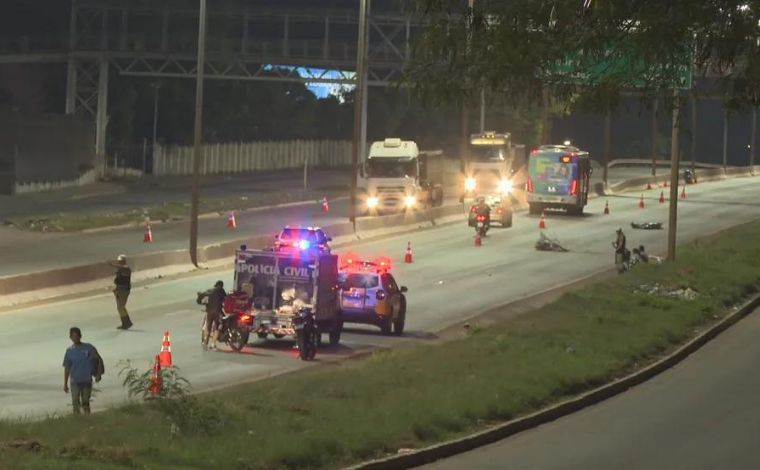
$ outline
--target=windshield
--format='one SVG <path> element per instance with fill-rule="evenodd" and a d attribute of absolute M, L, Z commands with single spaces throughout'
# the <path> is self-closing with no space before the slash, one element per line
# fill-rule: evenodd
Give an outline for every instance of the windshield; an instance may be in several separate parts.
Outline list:
<path fill-rule="evenodd" d="M 562 163 L 560 160 L 561 154 L 549 154 L 547 155 L 539 155 L 531 157 L 529 171 L 530 175 L 540 182 L 551 182 L 565 184 L 570 183 L 574 176 L 576 165 L 572 163 Z"/>
<path fill-rule="evenodd" d="M 348 274 L 344 273 L 339 273 L 339 282 L 343 287 L 344 291 L 353 288 L 367 288 L 369 289 L 379 287 L 378 275 L 370 273 L 352 273 Z"/>
<path fill-rule="evenodd" d="M 367 167 L 368 177 L 373 178 L 401 178 L 405 177 L 416 178 L 416 159 L 407 157 L 403 158 L 391 158 L 381 157 L 379 158 L 369 158 L 367 162 Z"/>
<path fill-rule="evenodd" d="M 472 161 L 477 162 L 500 162 L 505 160 L 505 150 L 503 146 L 489 146 L 479 145 L 477 146 L 471 146 Z"/>

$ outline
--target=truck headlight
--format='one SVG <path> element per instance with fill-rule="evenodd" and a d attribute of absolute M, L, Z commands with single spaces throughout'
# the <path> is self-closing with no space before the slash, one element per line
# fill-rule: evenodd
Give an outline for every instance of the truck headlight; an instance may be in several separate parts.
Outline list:
<path fill-rule="evenodd" d="M 417 201 L 415 196 L 414 196 L 409 195 L 404 198 L 404 200 L 406 207 L 410 208 L 415 206 Z"/>
<path fill-rule="evenodd" d="M 467 177 L 465 181 L 465 190 L 468 191 L 474 191 L 476 187 L 476 180 L 472 177 Z"/>
<path fill-rule="evenodd" d="M 368 208 L 372 209 L 377 207 L 379 203 L 379 201 L 378 197 L 372 196 L 367 198 L 366 204 Z"/>
<path fill-rule="evenodd" d="M 499 183 L 499 190 L 502 194 L 506 194 L 511 192 L 513 188 L 512 182 L 510 180 L 502 179 Z"/>

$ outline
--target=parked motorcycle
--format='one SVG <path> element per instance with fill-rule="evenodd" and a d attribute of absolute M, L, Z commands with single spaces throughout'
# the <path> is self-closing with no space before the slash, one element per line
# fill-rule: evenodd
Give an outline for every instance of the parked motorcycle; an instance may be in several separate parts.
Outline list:
<path fill-rule="evenodd" d="M 314 313 L 310 307 L 300 307 L 293 319 L 293 324 L 296 335 L 296 341 L 300 358 L 305 361 L 314 359 L 316 355 L 316 351 L 319 338 L 319 334 Z"/>
<path fill-rule="evenodd" d="M 229 345 L 232 350 L 239 352 L 248 344 L 249 337 L 253 326 L 253 318 L 250 314 L 243 312 L 228 313 L 224 312 L 220 321 L 219 330 L 219 335 L 216 341 Z M 207 314 L 205 307 L 207 303 L 207 299 L 202 297 L 203 293 L 198 293 L 197 303 L 204 306 L 204 313 L 201 328 L 201 342 L 204 343 L 204 331 L 206 326 Z"/>
<path fill-rule="evenodd" d="M 694 172 L 690 169 L 686 169 L 685 168 L 683 177 L 686 184 L 692 184 L 696 181 L 696 176 Z"/>

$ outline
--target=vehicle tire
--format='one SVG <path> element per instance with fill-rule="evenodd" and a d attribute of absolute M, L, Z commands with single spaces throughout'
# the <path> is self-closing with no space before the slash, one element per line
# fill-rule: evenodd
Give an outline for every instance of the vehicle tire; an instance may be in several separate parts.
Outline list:
<path fill-rule="evenodd" d="M 382 319 L 380 324 L 379 324 L 381 331 L 383 335 L 390 335 L 392 332 L 392 323 L 393 317 L 394 316 L 390 315 L 386 318 Z"/>
<path fill-rule="evenodd" d="M 257 337 L 260 339 L 267 339 L 268 335 L 267 333 L 257 333 Z M 277 337 L 277 335 L 274 336 Z"/>
<path fill-rule="evenodd" d="M 542 208 L 539 204 L 535 204 L 529 203 L 529 214 L 532 215 L 538 215 L 542 212 Z"/>
<path fill-rule="evenodd" d="M 399 336 L 403 334 L 404 329 L 405 325 L 406 307 L 406 302 L 405 297 L 402 296 L 401 301 L 401 306 L 400 311 L 397 316 L 393 323 L 393 334 Z"/>
<path fill-rule="evenodd" d="M 315 338 L 316 331 L 310 335 L 301 334 L 297 336 L 297 342 L 299 351 L 299 355 L 300 359 L 305 361 L 314 359 L 316 355 L 316 336 Z"/>
<path fill-rule="evenodd" d="M 249 333 L 242 330 L 238 328 L 235 328 L 230 331 L 229 345 L 234 351 L 239 352 L 247 345 L 249 337 Z"/>
<path fill-rule="evenodd" d="M 285 335 L 281 334 L 273 334 L 274 338 L 279 339 L 281 339 L 285 337 Z M 267 335 L 263 336 L 266 337 L 266 336 Z"/>
<path fill-rule="evenodd" d="M 511 228 L 513 224 L 513 215 L 511 211 L 507 212 L 507 217 L 506 217 L 502 226 L 504 228 Z"/>
<path fill-rule="evenodd" d="M 343 321 L 338 321 L 335 326 L 333 330 L 329 334 L 329 342 L 330 346 L 335 346 L 339 345 L 343 327 Z"/>

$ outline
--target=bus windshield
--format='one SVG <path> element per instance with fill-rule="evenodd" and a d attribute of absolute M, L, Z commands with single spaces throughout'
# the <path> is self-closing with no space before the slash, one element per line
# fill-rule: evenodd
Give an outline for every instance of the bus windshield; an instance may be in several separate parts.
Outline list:
<path fill-rule="evenodd" d="M 569 184 L 577 175 L 577 163 L 564 163 L 560 161 L 561 154 L 555 154 L 537 155 L 530 157 L 529 170 L 529 175 L 541 183 Z"/>
<path fill-rule="evenodd" d="M 471 148 L 472 161 L 477 162 L 503 162 L 505 159 L 505 150 L 503 146 L 474 145 Z"/>
<path fill-rule="evenodd" d="M 416 167 L 416 159 L 408 157 L 391 158 L 386 157 L 374 158 L 369 158 L 367 162 L 367 176 L 371 178 L 401 178 L 405 177 L 416 178 L 417 174 Z"/>

